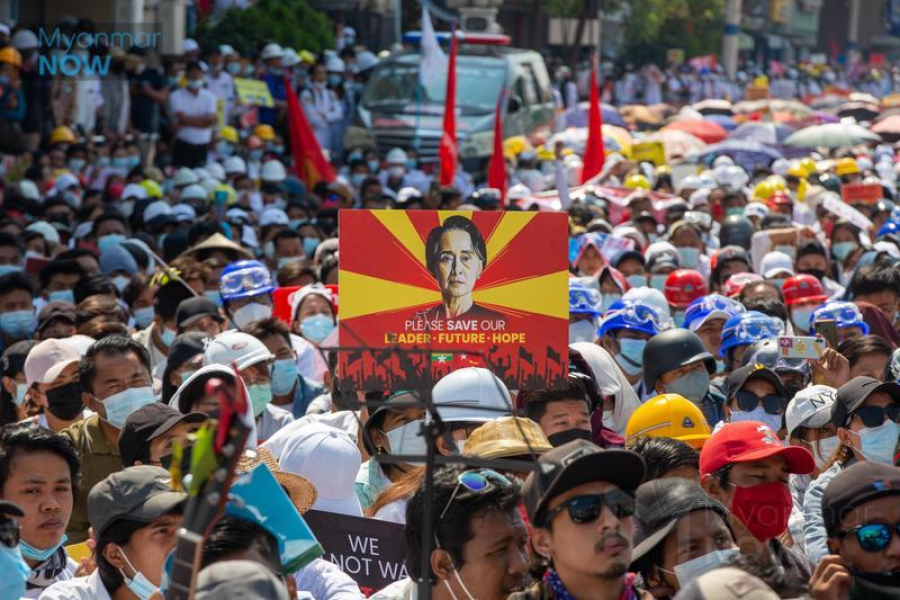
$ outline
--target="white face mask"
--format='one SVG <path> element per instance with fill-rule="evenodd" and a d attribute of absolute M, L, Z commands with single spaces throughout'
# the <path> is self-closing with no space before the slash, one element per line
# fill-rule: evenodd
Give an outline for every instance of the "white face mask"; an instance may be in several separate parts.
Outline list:
<path fill-rule="evenodd" d="M 426 443 L 421 434 L 423 420 L 415 420 L 395 428 L 385 433 L 390 446 L 390 453 L 394 455 L 412 455 L 417 456 L 426 454 Z"/>
<path fill-rule="evenodd" d="M 272 314 L 272 306 L 254 302 L 250 303 L 234 311 L 232 318 L 238 329 L 242 329 L 252 322 L 269 318 Z"/>
<path fill-rule="evenodd" d="M 693 559 L 689 560 L 674 567 L 674 572 L 678 580 L 680 588 L 684 588 L 689 583 L 698 577 L 708 572 L 727 564 L 736 556 L 739 551 L 736 547 L 723 550 L 717 550 Z"/>
<path fill-rule="evenodd" d="M 812 452 L 818 469 L 822 469 L 831 457 L 836 449 L 840 444 L 839 438 L 835 435 L 828 438 L 819 439 L 817 443 L 812 443 Z"/>
<path fill-rule="evenodd" d="M 580 342 L 586 342 L 593 343 L 597 336 L 595 324 L 590 320 L 584 320 L 569 324 L 569 343 Z"/>
<path fill-rule="evenodd" d="M 613 409 L 604 409 L 602 415 L 602 420 L 603 426 L 607 428 L 615 431 L 616 429 L 613 415 L 614 413 Z"/>
<path fill-rule="evenodd" d="M 755 421 L 759 421 L 763 423 L 777 433 L 781 429 L 782 423 L 782 416 L 773 414 L 767 413 L 762 406 L 758 406 L 751 411 L 731 410 L 730 422 Z"/>

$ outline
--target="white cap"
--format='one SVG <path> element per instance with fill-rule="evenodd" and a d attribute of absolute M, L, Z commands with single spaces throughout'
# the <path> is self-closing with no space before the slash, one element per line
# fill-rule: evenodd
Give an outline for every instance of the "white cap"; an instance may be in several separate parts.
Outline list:
<path fill-rule="evenodd" d="M 771 279 L 777 275 L 786 273 L 790 276 L 794 276 L 793 263 L 791 257 L 784 253 L 779 251 L 773 251 L 766 254 L 763 258 L 761 264 L 760 271 L 764 278 Z"/>
<path fill-rule="evenodd" d="M 53 383 L 64 369 L 74 362 L 78 362 L 95 340 L 79 334 L 68 338 L 44 340 L 36 345 L 28 352 L 24 366 L 26 381 L 29 387 L 35 383 L 46 384 Z"/>
<path fill-rule="evenodd" d="M 25 198 L 31 200 L 39 200 L 41 196 L 36 183 L 28 179 L 21 179 L 18 184 L 19 193 Z"/>
<path fill-rule="evenodd" d="M 224 163 L 224 170 L 226 174 L 246 174 L 247 170 L 245 160 L 238 156 L 231 156 L 226 159 Z"/>
<path fill-rule="evenodd" d="M 227 366 L 234 365 L 239 371 L 263 361 L 271 360 L 275 358 L 264 344 L 255 337 L 239 331 L 231 330 L 219 334 L 209 342 L 203 355 L 203 366 L 216 364 Z"/>
<path fill-rule="evenodd" d="M 326 71 L 336 73 L 344 73 L 345 69 L 345 64 L 338 56 L 333 56 L 328 58 L 325 62 Z"/>
<path fill-rule="evenodd" d="M 145 223 L 149 222 L 156 218 L 161 216 L 172 215 L 172 207 L 164 200 L 160 200 L 153 202 L 146 207 L 143 214 L 143 219 Z"/>
<path fill-rule="evenodd" d="M 208 195 L 206 190 L 201 185 L 195 184 L 191 184 L 182 190 L 179 196 L 180 200 L 199 199 L 206 199 Z"/>
<path fill-rule="evenodd" d="M 183 43 L 183 53 L 186 53 L 199 51 L 199 45 L 194 39 L 190 38 L 186 38 Z"/>
<path fill-rule="evenodd" d="M 824 385 L 812 385 L 797 392 L 786 408 L 785 415 L 786 428 L 789 437 L 796 428 L 802 426 L 812 428 L 821 428 L 831 421 L 831 410 L 836 398 L 837 389 Z"/>
<path fill-rule="evenodd" d="M 282 183 L 286 178 L 286 172 L 283 164 L 280 161 L 272 159 L 267 161 L 262 165 L 260 175 L 261 180 L 265 182 L 276 183 Z"/>
<path fill-rule="evenodd" d="M 211 194 L 219 188 L 220 182 L 213 178 L 208 176 L 202 179 L 199 185 L 205 190 L 207 194 Z"/>
<path fill-rule="evenodd" d="M 37 232 L 44 238 L 46 242 L 53 244 L 59 244 L 61 240 L 58 231 L 49 223 L 45 221 L 38 221 L 27 226 L 25 231 Z"/>
<path fill-rule="evenodd" d="M 192 169 L 185 167 L 180 167 L 173 178 L 174 187 L 180 187 L 195 184 L 199 182 L 199 178 L 196 173 Z"/>
<path fill-rule="evenodd" d="M 7 36 L 11 35 L 10 34 L 10 29 L 8 25 L 4 23 L 0 23 L 0 34 Z"/>
<path fill-rule="evenodd" d="M 900 258 L 900 249 L 894 244 L 885 240 L 881 240 L 874 243 L 873 248 L 877 252 L 886 254 L 893 258 Z"/>
<path fill-rule="evenodd" d="M 700 179 L 697 175 L 688 175 L 681 180 L 678 185 L 676 190 L 680 195 L 683 190 L 688 189 L 696 190 L 702 187 L 702 183 Z"/>
<path fill-rule="evenodd" d="M 121 194 L 121 199 L 125 199 L 133 197 L 141 200 L 147 198 L 147 193 L 145 188 L 137 184 L 131 183 L 126 185 Z"/>
<path fill-rule="evenodd" d="M 54 188 L 58 191 L 63 191 L 72 187 L 81 187 L 81 184 L 77 177 L 69 173 L 64 173 L 55 180 Z"/>
<path fill-rule="evenodd" d="M 195 209 L 187 204 L 181 203 L 173 206 L 172 209 L 172 214 L 179 222 L 191 222 L 198 218 Z"/>
<path fill-rule="evenodd" d="M 531 196 L 532 193 L 529 187 L 521 183 L 517 183 L 509 188 L 507 192 L 507 199 L 510 201 L 514 201 Z"/>
<path fill-rule="evenodd" d="M 368 50 L 364 50 L 356 54 L 356 64 L 359 72 L 363 72 L 377 65 L 379 61 L 375 54 Z"/>
<path fill-rule="evenodd" d="M 510 394 L 504 383 L 488 369 L 477 367 L 466 367 L 452 372 L 440 380 L 434 387 L 432 391 L 433 402 L 442 420 L 446 422 L 488 422 L 500 417 L 512 415 L 512 404 Z"/>
<path fill-rule="evenodd" d="M 211 178 L 215 179 L 219 182 L 224 182 L 226 178 L 226 174 L 224 169 L 222 165 L 216 162 L 209 162 L 205 167 Z"/>
<path fill-rule="evenodd" d="M 746 205 L 744 209 L 744 216 L 749 217 L 747 218 L 754 217 L 761 219 L 765 217 L 769 214 L 769 209 L 765 204 L 758 202 L 751 202 Z"/>
<path fill-rule="evenodd" d="M 280 58 L 283 54 L 283 50 L 281 46 L 275 43 L 270 43 L 265 46 L 262 51 L 261 56 L 264 60 L 267 59 Z"/>
<path fill-rule="evenodd" d="M 271 206 L 263 210 L 261 214 L 259 223 L 260 227 L 265 227 L 271 225 L 289 225 L 290 221 L 284 210 Z"/>
<path fill-rule="evenodd" d="M 701 188 L 693 191 L 689 198 L 689 203 L 692 209 L 701 206 L 709 206 L 709 197 L 711 190 L 707 188 Z"/>
<path fill-rule="evenodd" d="M 397 197 L 396 199 L 399 204 L 404 204 L 414 199 L 420 199 L 423 197 L 421 192 L 417 188 L 411 187 L 405 187 L 400 189 L 397 193 Z"/>
<path fill-rule="evenodd" d="M 388 152 L 386 156 L 386 163 L 391 164 L 402 164 L 405 166 L 408 160 L 408 156 L 406 152 L 400 148 L 394 148 Z"/>
<path fill-rule="evenodd" d="M 282 58 L 282 65 L 285 67 L 289 67 L 298 64 L 300 60 L 296 52 L 293 48 L 284 48 Z"/>
<path fill-rule="evenodd" d="M 28 29 L 21 29 L 12 36 L 11 41 L 13 47 L 20 51 L 30 49 L 35 49 L 39 47 L 39 42 L 36 34 Z"/>
<path fill-rule="evenodd" d="M 227 44 L 221 44 L 219 47 L 219 52 L 224 56 L 228 56 L 236 53 L 234 49 L 231 45 Z"/>
<path fill-rule="evenodd" d="M 361 454 L 356 444 L 346 432 L 321 423 L 312 422 L 292 431 L 279 458 L 279 465 L 282 471 L 305 477 L 315 486 L 318 496 L 312 509 L 340 514 L 361 517 L 363 512 L 355 490 L 355 481 L 362 462 Z"/>
<path fill-rule="evenodd" d="M 198 182 L 203 181 L 201 180 L 210 178 L 210 174 L 205 167 L 197 167 L 193 169 L 196 176 L 197 176 Z"/>

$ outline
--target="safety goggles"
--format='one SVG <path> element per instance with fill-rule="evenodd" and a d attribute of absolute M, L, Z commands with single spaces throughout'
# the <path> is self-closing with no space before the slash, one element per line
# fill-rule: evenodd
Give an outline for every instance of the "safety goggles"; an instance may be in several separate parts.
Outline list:
<path fill-rule="evenodd" d="M 891 541 L 894 531 L 900 535 L 900 524 L 889 525 L 882 523 L 873 523 L 871 524 L 862 525 L 843 532 L 838 532 L 837 536 L 842 538 L 854 535 L 862 549 L 867 552 L 880 552 L 887 548 Z"/>
<path fill-rule="evenodd" d="M 16 520 L 11 518 L 2 518 L 0 521 L 0 543 L 1 543 L 9 548 L 14 548 L 19 544 L 20 538 L 20 529 Z"/>
<path fill-rule="evenodd" d="M 756 318 L 748 319 L 743 319 L 734 326 L 724 329 L 722 333 L 722 340 L 732 336 L 735 340 L 751 343 L 758 340 L 775 338 L 784 334 L 784 323 L 779 319 L 772 317 L 761 316 Z"/>
<path fill-rule="evenodd" d="M 601 494 L 593 494 L 573 497 L 547 512 L 545 523 L 549 524 L 563 510 L 567 511 L 572 522 L 576 524 L 585 524 L 594 522 L 599 518 L 603 506 L 609 508 L 616 518 L 624 518 L 633 516 L 635 509 L 635 501 L 633 496 L 621 490 L 614 490 Z"/>
<path fill-rule="evenodd" d="M 746 390 L 740 390 L 735 395 L 735 400 L 738 407 L 741 411 L 749 412 L 755 409 L 761 403 L 766 413 L 776 415 L 780 415 L 784 413 L 787 403 L 786 399 L 782 396 L 772 394 L 761 397 L 750 391 Z"/>
<path fill-rule="evenodd" d="M 685 322 L 690 322 L 714 312 L 724 312 L 731 316 L 746 312 L 745 308 L 741 303 L 726 297 L 717 295 L 710 295 L 703 298 L 696 302 L 691 304 L 686 310 L 685 317 Z"/>
<path fill-rule="evenodd" d="M 569 288 L 569 307 L 570 313 L 586 313 L 599 314 L 600 310 L 601 298 L 599 292 L 590 288 Z"/>
<path fill-rule="evenodd" d="M 220 292 L 224 295 L 238 293 L 248 289 L 254 289 L 272 286 L 271 278 L 267 269 L 256 267 L 250 267 L 221 276 L 219 284 Z"/>
<path fill-rule="evenodd" d="M 652 324 L 658 329 L 661 321 L 660 314 L 653 308 L 645 304 L 626 301 L 622 307 L 609 312 L 605 315 L 607 319 L 614 317 L 620 318 L 627 323 L 633 325 Z"/>
<path fill-rule="evenodd" d="M 495 471 L 488 469 L 481 469 L 479 470 L 471 470 L 465 471 L 459 474 L 457 484 L 448 501 L 440 515 L 439 520 L 443 518 L 462 487 L 474 493 L 482 493 L 496 487 L 508 487 L 512 485 L 511 481 L 503 475 Z"/>
<path fill-rule="evenodd" d="M 877 427 L 882 425 L 886 418 L 894 422 L 900 422 L 900 405 L 890 405 L 885 407 L 879 407 L 873 406 L 863 407 L 854 412 L 854 416 L 858 416 L 864 425 L 869 428 Z"/>
<path fill-rule="evenodd" d="M 838 327 L 843 327 L 860 326 L 863 322 L 863 317 L 859 309 L 854 303 L 848 302 L 833 302 L 825 305 L 817 309 L 813 315 L 813 322 L 824 320 L 834 320 Z"/>

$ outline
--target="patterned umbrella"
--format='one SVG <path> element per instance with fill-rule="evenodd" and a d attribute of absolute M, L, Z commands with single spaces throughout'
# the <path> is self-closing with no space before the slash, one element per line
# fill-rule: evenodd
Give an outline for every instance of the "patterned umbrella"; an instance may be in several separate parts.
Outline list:
<path fill-rule="evenodd" d="M 768 122 L 748 122 L 740 125 L 730 133 L 729 138 L 735 140 L 753 141 L 761 144 L 765 144 L 773 146 L 782 144 L 787 137 L 794 131 L 791 128 L 784 125 Z"/>
<path fill-rule="evenodd" d="M 674 130 L 686 132 L 698 138 L 707 143 L 715 143 L 724 140 L 727 136 L 727 131 L 720 125 L 711 121 L 695 120 L 678 120 L 667 125 L 662 130 Z"/>

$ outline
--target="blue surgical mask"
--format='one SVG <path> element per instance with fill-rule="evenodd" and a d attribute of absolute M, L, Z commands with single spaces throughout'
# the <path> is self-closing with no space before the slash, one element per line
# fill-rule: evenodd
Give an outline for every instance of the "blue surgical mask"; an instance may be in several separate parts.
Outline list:
<path fill-rule="evenodd" d="M 887 420 L 883 424 L 877 427 L 861 429 L 859 433 L 861 440 L 861 452 L 867 460 L 883 464 L 893 465 L 895 451 L 900 433 L 900 424 Z"/>
<path fill-rule="evenodd" d="M 249 157 L 251 161 L 260 161 L 264 153 L 264 150 L 260 148 L 251 149 L 249 153 Z"/>
<path fill-rule="evenodd" d="M 35 548 L 27 543 L 24 539 L 20 539 L 19 547 L 23 556 L 27 559 L 36 561 L 42 563 L 48 559 L 64 545 L 68 538 L 65 533 L 58 544 L 42 550 Z"/>
<path fill-rule="evenodd" d="M 23 267 L 19 265 L 0 265 L 0 276 L 5 275 L 9 273 L 16 272 L 23 272 Z"/>
<path fill-rule="evenodd" d="M 335 326 L 333 319 L 322 313 L 309 316 L 302 320 L 300 326 L 303 337 L 312 342 L 319 343 L 323 341 L 333 330 Z"/>
<path fill-rule="evenodd" d="M 109 156 L 103 155 L 99 157 L 97 162 L 99 167 L 109 167 L 111 164 L 111 160 Z"/>
<path fill-rule="evenodd" d="M 758 406 L 750 411 L 732 410 L 730 414 L 730 422 L 754 421 L 758 421 L 763 423 L 777 433 L 782 427 L 783 416 L 767 413 L 762 406 Z"/>
<path fill-rule="evenodd" d="M 268 148 L 272 152 L 280 155 L 284 153 L 285 149 L 286 148 L 282 145 L 273 145 Z"/>
<path fill-rule="evenodd" d="M 297 382 L 298 376 L 298 369 L 296 361 L 291 359 L 274 360 L 271 378 L 271 392 L 275 395 L 282 396 L 291 392 Z"/>
<path fill-rule="evenodd" d="M 340 74 L 328 74 L 328 82 L 329 86 L 333 87 L 337 87 L 341 85 L 343 78 Z"/>
<path fill-rule="evenodd" d="M 65 290 L 60 290 L 52 291 L 48 292 L 48 300 L 51 302 L 66 302 L 74 304 L 75 303 L 73 290 L 69 289 Z"/>
<path fill-rule="evenodd" d="M 405 455 L 412 456 L 424 455 L 426 452 L 426 442 L 422 435 L 422 420 L 416 420 L 404 424 L 385 433 L 390 446 L 390 453 L 399 456 Z"/>
<path fill-rule="evenodd" d="M 412 159 L 408 159 L 406 165 L 408 170 L 410 171 L 415 170 L 417 165 L 416 160 Z"/>
<path fill-rule="evenodd" d="M 129 163 L 129 159 L 125 156 L 121 156 L 119 157 L 114 157 L 111 162 L 112 167 L 123 170 L 127 170 Z"/>
<path fill-rule="evenodd" d="M 36 316 L 33 310 L 20 310 L 0 314 L 0 329 L 10 338 L 18 340 L 33 338 L 36 328 Z"/>
<path fill-rule="evenodd" d="M 172 343 L 177 335 L 176 332 L 166 327 L 165 327 L 159 332 L 161 342 L 167 347 L 171 346 Z"/>
<path fill-rule="evenodd" d="M 247 387 L 254 416 L 259 417 L 266 407 L 271 402 L 272 396 L 272 392 L 270 384 L 254 384 Z"/>
<path fill-rule="evenodd" d="M 130 388 L 109 397 L 102 401 L 106 414 L 106 421 L 116 429 L 122 429 L 128 416 L 137 410 L 147 405 L 152 404 L 155 400 L 151 386 Z"/>
<path fill-rule="evenodd" d="M 114 285 L 119 292 L 121 294 L 131 281 L 129 277 L 122 275 L 118 275 L 114 277 L 113 276 L 112 281 Z"/>
<path fill-rule="evenodd" d="M 26 396 L 28 388 L 27 383 L 16 383 L 16 396 L 14 400 L 17 406 L 22 406 L 26 400 Z"/>
<path fill-rule="evenodd" d="M 646 275 L 634 274 L 636 275 L 631 275 L 626 278 L 628 282 L 631 287 L 644 287 L 648 285 L 648 280 Z"/>
<path fill-rule="evenodd" d="M 71 170 L 76 173 L 81 171 L 84 167 L 86 163 L 85 159 L 73 158 L 68 161 L 68 165 Z"/>
<path fill-rule="evenodd" d="M 305 254 L 308 258 L 312 258 L 316 249 L 321 241 L 317 238 L 313 237 L 304 237 L 302 242 Z"/>
<path fill-rule="evenodd" d="M 832 254 L 837 260 L 842 261 L 852 252 L 858 247 L 858 243 L 851 241 L 841 242 L 832 244 L 831 251 Z"/>
<path fill-rule="evenodd" d="M 367 173 L 361 173 L 357 172 L 351 174 L 351 182 L 354 188 L 360 188 L 364 181 L 368 175 Z"/>
<path fill-rule="evenodd" d="M 137 571 L 123 551 L 122 554 L 130 568 L 134 571 L 134 575 L 133 579 L 128 578 L 123 571 L 119 570 L 124 580 L 125 586 L 140 600 L 149 600 L 155 594 L 160 591 L 157 587 L 152 584 L 141 572 Z"/>
<path fill-rule="evenodd" d="M 664 386 L 666 393 L 673 393 L 678 394 L 698 405 L 702 402 L 709 389 L 710 381 L 708 372 L 704 369 L 692 371 Z"/>
<path fill-rule="evenodd" d="M 277 260 L 277 269 L 281 269 L 286 265 L 296 261 L 303 260 L 303 256 L 288 256 L 286 257 L 279 257 Z"/>
<path fill-rule="evenodd" d="M 740 551 L 736 548 L 728 548 L 730 549 L 716 550 L 674 566 L 674 572 L 681 588 L 685 587 L 692 581 L 704 574 L 708 572 L 730 564 Z"/>
<path fill-rule="evenodd" d="M 679 255 L 680 265 L 682 268 L 689 269 L 694 269 L 699 265 L 700 259 L 700 250 L 693 247 L 678 247 L 677 250 Z"/>
<path fill-rule="evenodd" d="M 380 169 L 380 161 L 376 160 L 370 160 L 367 162 L 369 170 L 373 173 L 377 173 Z"/>
<path fill-rule="evenodd" d="M 583 320 L 574 323 L 570 323 L 568 327 L 569 335 L 569 343 L 584 342 L 593 343 L 597 337 L 596 329 L 596 325 L 593 320 Z"/>
<path fill-rule="evenodd" d="M 669 274 L 655 274 L 650 276 L 650 286 L 655 289 L 663 293 L 665 289 L 665 284 Z"/>
<path fill-rule="evenodd" d="M 744 207 L 730 207 L 725 210 L 725 216 L 744 216 Z"/>
<path fill-rule="evenodd" d="M 222 306 L 222 300 L 220 295 L 218 291 L 212 290 L 206 290 L 203 292 L 203 296 L 215 302 L 218 306 Z"/>
<path fill-rule="evenodd" d="M 0 544 L 0 598 L 20 598 L 24 596 L 26 591 L 27 580 L 31 574 L 31 570 L 18 547 L 10 548 L 4 544 Z"/>
<path fill-rule="evenodd" d="M 133 168 L 141 164 L 141 158 L 139 154 L 128 155 L 129 168 Z"/>
<path fill-rule="evenodd" d="M 809 332 L 812 315 L 816 307 L 811 306 L 807 307 L 802 307 L 796 308 L 791 311 L 791 319 L 795 327 L 800 330 L 800 332 L 805 333 Z"/>
<path fill-rule="evenodd" d="M 634 376 L 640 374 L 643 370 L 642 359 L 647 340 L 622 338 L 618 340 L 620 347 L 620 353 L 614 356 L 616 363 L 629 375 Z"/>
<path fill-rule="evenodd" d="M 238 62 L 229 62 L 226 66 L 226 70 L 229 74 L 233 75 L 237 75 L 241 70 L 241 64 Z"/>
<path fill-rule="evenodd" d="M 363 155 L 361 153 L 357 152 L 351 152 L 348 156 L 348 164 L 358 161 L 363 159 Z"/>
<path fill-rule="evenodd" d="M 216 153 L 223 155 L 233 155 L 234 151 L 234 146 L 229 142 L 225 141 L 221 141 L 216 143 Z"/>
<path fill-rule="evenodd" d="M 102 255 L 104 253 L 113 247 L 119 245 L 126 240 L 126 236 L 121 234 L 109 234 L 98 238 L 97 242 L 99 251 Z"/>
<path fill-rule="evenodd" d="M 189 80 L 187 83 L 187 88 L 190 90 L 196 91 L 200 90 L 203 86 L 202 80 Z"/>
<path fill-rule="evenodd" d="M 146 307 L 133 310 L 133 316 L 136 324 L 139 329 L 145 329 L 152 323 L 155 316 L 155 311 L 153 306 Z"/>
<path fill-rule="evenodd" d="M 605 313 L 611 305 L 619 300 L 621 300 L 622 296 L 621 294 L 602 294 L 601 303 L 601 311 Z"/>
<path fill-rule="evenodd" d="M 676 310 L 672 312 L 672 319 L 676 327 L 682 327 L 684 323 L 685 317 L 685 310 Z"/>

